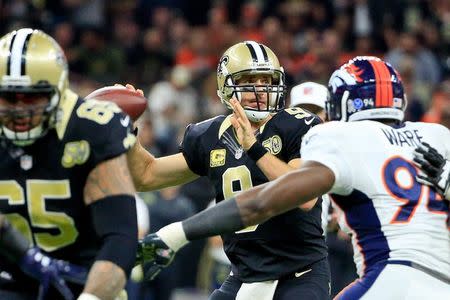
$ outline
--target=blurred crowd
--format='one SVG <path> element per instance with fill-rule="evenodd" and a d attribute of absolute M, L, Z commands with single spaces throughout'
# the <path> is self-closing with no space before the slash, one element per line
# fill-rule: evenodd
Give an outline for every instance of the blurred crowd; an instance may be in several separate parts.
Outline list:
<path fill-rule="evenodd" d="M 149 109 L 139 122 L 141 143 L 157 156 L 176 153 L 185 125 L 228 112 L 216 94 L 216 68 L 220 56 L 230 45 L 243 40 L 254 40 L 267 45 L 276 53 L 285 70 L 288 89 L 304 80 L 326 84 L 331 72 L 342 63 L 356 55 L 374 55 L 382 57 L 393 65 L 401 74 L 408 98 L 407 120 L 416 121 L 421 120 L 441 123 L 450 128 L 450 0 L 444 0 L 220 0 L 199 1 L 174 0 L 1 0 L 0 5 L 0 35 L 21 27 L 38 27 L 53 36 L 64 49 L 70 65 L 72 88 L 83 97 L 96 88 L 117 83 L 130 83 L 143 90 L 149 101 Z M 204 178 L 187 186 L 141 195 L 150 207 L 150 230 L 154 231 L 167 224 L 186 217 L 206 207 L 215 194 Z M 155 283 L 148 299 L 170 299 L 171 290 L 180 287 L 196 289 L 205 271 L 203 262 L 198 273 L 198 261 L 204 262 L 204 241 L 189 246 L 179 254 L 182 258 L 162 275 L 174 279 Z M 339 290 L 355 277 L 351 257 L 351 247 L 339 233 L 329 233 L 331 265 L 337 275 L 333 291 Z M 163 289 L 167 295 L 159 295 Z M 204 282 L 200 285 L 208 289 Z"/>

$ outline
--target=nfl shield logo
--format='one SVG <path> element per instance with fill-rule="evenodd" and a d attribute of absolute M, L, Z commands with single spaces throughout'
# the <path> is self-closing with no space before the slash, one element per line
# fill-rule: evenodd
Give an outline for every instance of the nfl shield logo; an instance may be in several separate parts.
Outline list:
<path fill-rule="evenodd" d="M 31 156 L 29 155 L 22 155 L 20 158 L 20 165 L 23 170 L 28 170 L 32 168 L 33 164 L 33 160 Z"/>
<path fill-rule="evenodd" d="M 240 159 L 242 157 L 243 153 L 243 149 L 242 148 L 238 148 L 240 149 L 237 149 L 234 156 L 235 156 L 235 159 Z"/>

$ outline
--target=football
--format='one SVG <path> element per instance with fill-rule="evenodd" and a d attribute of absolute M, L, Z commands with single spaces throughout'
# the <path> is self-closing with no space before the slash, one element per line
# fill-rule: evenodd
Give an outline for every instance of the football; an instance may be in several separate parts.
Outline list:
<path fill-rule="evenodd" d="M 96 90 L 92 92 L 87 96 L 85 98 L 86 100 L 90 99 L 94 99 L 104 101 L 110 101 L 115 103 L 126 113 L 130 116 L 133 121 L 137 120 L 142 114 L 145 110 L 147 106 L 147 99 L 135 91 L 133 91 L 122 86 L 107 86 Z"/>

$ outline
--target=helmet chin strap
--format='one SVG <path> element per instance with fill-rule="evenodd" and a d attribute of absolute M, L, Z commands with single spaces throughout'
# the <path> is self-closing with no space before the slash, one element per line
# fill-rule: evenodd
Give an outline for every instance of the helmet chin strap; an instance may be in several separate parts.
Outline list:
<path fill-rule="evenodd" d="M 259 122 L 264 120 L 269 116 L 270 112 L 268 111 L 257 111 L 244 109 L 244 111 L 249 121 L 254 122 Z"/>
<path fill-rule="evenodd" d="M 38 137 L 42 134 L 43 130 L 43 125 L 42 123 L 28 131 L 24 132 L 16 132 L 11 130 L 4 126 L 3 125 L 1 129 L 4 135 L 7 139 L 11 140 L 12 143 L 18 146 L 26 146 L 32 144 L 36 139 Z"/>

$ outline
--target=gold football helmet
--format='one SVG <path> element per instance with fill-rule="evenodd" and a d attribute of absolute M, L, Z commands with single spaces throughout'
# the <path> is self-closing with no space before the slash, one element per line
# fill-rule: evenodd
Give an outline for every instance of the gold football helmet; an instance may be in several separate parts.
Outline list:
<path fill-rule="evenodd" d="M 245 112 L 250 121 L 258 122 L 266 118 L 270 113 L 278 111 L 284 107 L 284 96 L 286 88 L 284 84 L 284 79 L 285 75 L 277 57 L 270 48 L 262 44 L 252 41 L 244 41 L 236 44 L 226 50 L 219 62 L 217 71 L 218 95 L 223 103 L 229 108 L 231 108 L 230 99 L 234 97 L 241 102 L 243 92 L 254 92 L 257 104 L 257 108 L 244 107 Z M 271 79 L 271 83 L 262 85 L 248 84 L 238 84 L 238 80 L 244 75 L 269 75 Z M 263 101 L 259 95 L 266 93 L 266 98 L 267 103 L 260 103 Z"/>
<path fill-rule="evenodd" d="M 28 28 L 24 28 L 8 33 L 0 39 L 0 138 L 5 138 L 20 146 L 31 144 L 46 133 L 56 120 L 56 113 L 61 96 L 68 86 L 68 68 L 65 56 L 61 48 L 53 38 L 41 31 Z"/>

